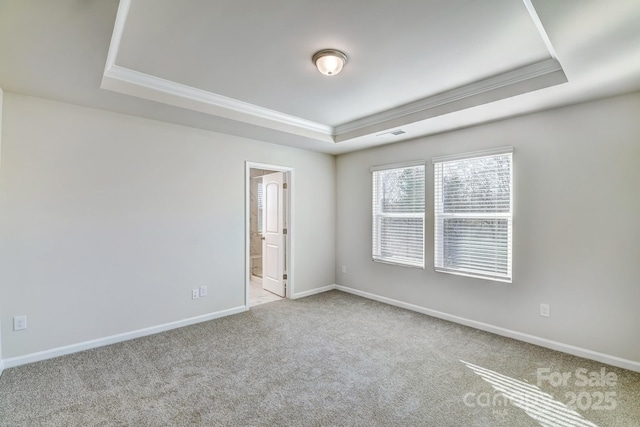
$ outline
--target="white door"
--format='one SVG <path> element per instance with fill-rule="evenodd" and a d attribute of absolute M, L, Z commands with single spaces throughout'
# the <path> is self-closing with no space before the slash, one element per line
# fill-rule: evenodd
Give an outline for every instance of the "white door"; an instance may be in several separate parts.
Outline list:
<path fill-rule="evenodd" d="M 285 298 L 285 282 L 284 278 L 285 270 L 285 240 L 286 236 L 284 231 L 285 221 L 285 213 L 284 192 L 283 188 L 284 180 L 284 173 L 280 172 L 262 176 L 264 200 L 263 215 L 263 246 L 262 250 L 263 272 L 263 287 L 264 289 Z"/>

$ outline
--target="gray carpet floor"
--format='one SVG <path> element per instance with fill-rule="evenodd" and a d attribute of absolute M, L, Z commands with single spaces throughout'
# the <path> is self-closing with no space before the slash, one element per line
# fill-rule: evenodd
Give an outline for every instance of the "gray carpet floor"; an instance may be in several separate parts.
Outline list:
<path fill-rule="evenodd" d="M 299 300 L 283 300 L 254 307 L 248 312 L 67 356 L 6 370 L 0 378 L 0 426 L 523 426 L 640 426 L 640 374 L 556 352 L 336 291 L 332 291 Z M 583 375 L 592 380 L 592 385 L 583 384 Z M 562 385 L 562 373 L 572 374 Z"/>

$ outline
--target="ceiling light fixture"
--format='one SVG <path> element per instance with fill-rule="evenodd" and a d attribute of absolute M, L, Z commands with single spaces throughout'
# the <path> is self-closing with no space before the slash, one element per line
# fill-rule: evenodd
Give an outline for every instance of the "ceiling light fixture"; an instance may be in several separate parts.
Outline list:
<path fill-rule="evenodd" d="M 347 56 L 343 52 L 333 49 L 326 49 L 315 53 L 312 58 L 314 64 L 323 75 L 332 76 L 339 73 L 347 62 Z"/>

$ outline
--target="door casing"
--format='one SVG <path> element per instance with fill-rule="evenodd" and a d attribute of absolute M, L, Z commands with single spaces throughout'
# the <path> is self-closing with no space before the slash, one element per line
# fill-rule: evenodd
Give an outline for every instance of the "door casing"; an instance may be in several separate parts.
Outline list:
<path fill-rule="evenodd" d="M 251 274 L 250 267 L 250 195 L 251 169 L 261 169 L 284 173 L 287 184 L 287 189 L 285 192 L 284 201 L 285 205 L 284 210 L 286 217 L 287 234 L 284 239 L 286 250 L 285 258 L 287 279 L 286 282 L 286 291 L 285 298 L 291 298 L 295 295 L 294 290 L 295 285 L 294 258 L 295 250 L 292 237 L 295 233 L 294 196 L 295 173 L 293 168 L 284 166 L 247 161 L 245 163 L 245 307 L 249 310 L 249 303 L 250 281 Z"/>

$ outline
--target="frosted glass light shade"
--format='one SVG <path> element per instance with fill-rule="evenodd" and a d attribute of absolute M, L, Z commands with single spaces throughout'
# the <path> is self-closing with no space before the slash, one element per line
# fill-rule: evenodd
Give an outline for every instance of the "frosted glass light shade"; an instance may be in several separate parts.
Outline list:
<path fill-rule="evenodd" d="M 347 61 L 347 56 L 342 52 L 330 49 L 320 51 L 313 55 L 312 59 L 317 68 L 323 75 L 332 76 L 338 74 L 346 63 Z"/>

